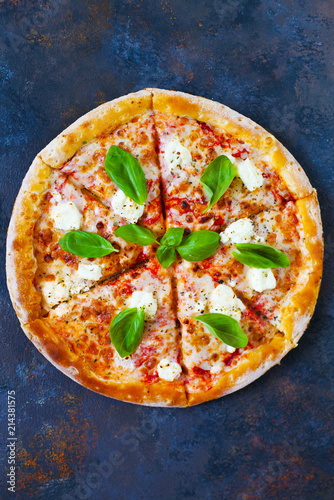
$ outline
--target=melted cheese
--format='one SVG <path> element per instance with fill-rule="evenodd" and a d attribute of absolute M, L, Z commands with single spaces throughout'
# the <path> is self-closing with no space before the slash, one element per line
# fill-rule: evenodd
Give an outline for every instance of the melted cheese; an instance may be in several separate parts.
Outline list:
<path fill-rule="evenodd" d="M 102 270 L 100 266 L 96 264 L 92 263 L 86 263 L 80 262 L 78 266 L 78 276 L 81 278 L 89 280 L 95 281 L 99 280 L 102 276 Z"/>
<path fill-rule="evenodd" d="M 143 214 L 144 210 L 144 205 L 139 205 L 132 200 L 124 194 L 122 190 L 119 189 L 113 197 L 111 201 L 111 204 L 115 214 L 120 216 L 126 219 L 130 223 L 136 223 Z"/>
<path fill-rule="evenodd" d="M 76 206 L 73 202 L 68 202 L 64 203 L 60 202 L 58 204 L 53 206 L 51 210 L 51 217 L 54 221 L 55 228 L 66 231 L 75 230 L 80 229 L 82 222 L 82 215 L 79 211 Z"/>
<path fill-rule="evenodd" d="M 135 291 L 131 297 L 129 306 L 130 308 L 137 307 L 138 310 L 143 307 L 145 312 L 145 318 L 151 320 L 153 319 L 156 314 L 158 305 L 157 306 L 157 301 L 152 292 L 142 291 Z"/>
<path fill-rule="evenodd" d="M 176 170 L 184 170 L 182 169 L 192 163 L 192 159 L 191 154 L 189 150 L 181 144 L 179 140 L 175 137 L 169 141 L 165 147 L 165 160 L 171 172 L 173 172 Z"/>
<path fill-rule="evenodd" d="M 176 362 L 172 361 L 167 358 L 163 358 L 160 362 L 158 366 L 158 374 L 161 379 L 172 382 L 173 381 L 179 377 L 182 372 L 182 367 Z"/>
<path fill-rule="evenodd" d="M 276 286 L 276 280 L 274 275 L 271 269 L 267 269 L 249 268 L 246 275 L 246 279 L 250 287 L 254 290 L 258 292 L 262 292 L 265 290 L 274 289 Z"/>
<path fill-rule="evenodd" d="M 229 225 L 224 231 L 220 233 L 220 238 L 222 243 L 226 243 L 230 242 L 235 243 L 243 243 L 250 242 L 254 235 L 254 226 L 252 221 L 248 218 L 243 218 Z"/>
<path fill-rule="evenodd" d="M 210 313 L 219 313 L 227 315 L 239 321 L 241 317 L 241 312 L 245 309 L 245 305 L 243 304 L 241 300 L 236 297 L 232 289 L 228 286 L 223 284 L 219 284 L 213 291 L 210 296 L 209 303 L 209 309 Z"/>
<path fill-rule="evenodd" d="M 235 166 L 237 170 L 238 175 L 241 179 L 249 191 L 253 191 L 258 188 L 263 186 L 264 180 L 261 170 L 257 168 L 251 160 L 248 157 L 246 160 L 235 162 Z"/>

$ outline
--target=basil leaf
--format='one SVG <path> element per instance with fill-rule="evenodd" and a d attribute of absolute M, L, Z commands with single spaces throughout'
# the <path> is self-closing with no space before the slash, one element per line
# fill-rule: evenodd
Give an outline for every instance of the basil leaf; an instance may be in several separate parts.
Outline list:
<path fill-rule="evenodd" d="M 206 169 L 200 179 L 206 192 L 210 198 L 208 207 L 203 211 L 205 212 L 211 208 L 218 201 L 228 188 L 236 175 L 236 170 L 232 163 L 226 155 L 220 155 L 211 162 Z"/>
<path fill-rule="evenodd" d="M 271 268 L 288 267 L 290 263 L 289 259 L 285 253 L 269 245 L 262 244 L 240 243 L 235 246 L 240 253 L 233 252 L 233 256 L 240 262 L 251 267 L 266 269 Z"/>
<path fill-rule="evenodd" d="M 123 358 L 132 354 L 137 348 L 142 338 L 144 329 L 145 315 L 143 308 L 139 310 L 136 308 L 128 308 L 120 312 L 113 320 L 110 326 L 110 335 L 111 341 L 115 347 L 119 355 Z"/>
<path fill-rule="evenodd" d="M 128 242 L 132 243 L 136 243 L 140 245 L 145 246 L 149 245 L 153 243 L 158 243 L 153 234 L 150 230 L 141 226 L 134 224 L 129 224 L 127 225 L 121 226 L 115 231 L 115 235 L 123 239 Z"/>
<path fill-rule="evenodd" d="M 70 231 L 63 236 L 59 241 L 59 243 L 62 249 L 75 255 L 82 257 L 92 258 L 105 256 L 113 252 L 118 252 L 108 240 L 97 234 L 84 231 Z"/>
<path fill-rule="evenodd" d="M 165 246 L 172 247 L 177 247 L 181 244 L 183 236 L 184 230 L 184 228 L 169 228 L 165 234 L 160 241 L 160 244 Z"/>
<path fill-rule="evenodd" d="M 222 341 L 226 344 L 232 347 L 237 348 L 245 347 L 248 343 L 248 339 L 246 335 L 242 330 L 239 325 L 238 321 L 226 315 L 218 313 L 211 313 L 207 314 L 203 314 L 199 316 L 191 316 L 197 320 L 204 324 L 209 331 L 211 333 L 217 338 Z"/>
<path fill-rule="evenodd" d="M 109 148 L 105 161 L 105 169 L 108 175 L 123 192 L 135 202 L 140 205 L 143 205 L 147 198 L 148 194 L 146 181 L 144 172 L 138 160 L 129 153 L 114 145 Z"/>
<path fill-rule="evenodd" d="M 218 247 L 220 241 L 219 234 L 212 231 L 203 230 L 201 231 L 197 231 L 189 234 L 184 237 L 181 244 L 177 249 L 182 258 L 187 261 L 194 262 L 200 261 L 205 259 L 211 256 L 215 251 Z"/>
<path fill-rule="evenodd" d="M 176 250 L 174 248 L 165 246 L 160 246 L 157 250 L 157 258 L 163 268 L 168 268 L 177 258 Z"/>

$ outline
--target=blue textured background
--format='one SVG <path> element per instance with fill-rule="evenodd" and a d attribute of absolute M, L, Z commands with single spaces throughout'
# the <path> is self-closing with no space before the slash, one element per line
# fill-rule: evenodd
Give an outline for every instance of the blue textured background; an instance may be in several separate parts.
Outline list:
<path fill-rule="evenodd" d="M 334 242 L 333 219 L 333 54 L 330 43 L 333 36 L 333 13 L 327 0 L 264 0 L 192 1 L 188 0 L 114 1 L 62 0 L 58 1 L 0 0 L 1 37 L 0 42 L 1 99 L 0 104 L 1 193 L 0 197 L 1 255 L 3 260 L 6 231 L 13 204 L 24 175 L 37 152 L 75 119 L 102 102 L 148 86 L 181 90 L 217 100 L 254 119 L 280 139 L 301 163 L 319 194 L 324 224 L 326 246 L 324 280 L 315 314 L 299 348 L 290 353 L 279 366 L 245 389 L 228 397 L 186 410 L 139 407 L 111 400 L 90 392 L 68 379 L 44 359 L 22 333 L 8 296 L 3 266 L 1 270 L 1 410 L 0 496 L 5 499 L 14 496 L 6 491 L 6 456 L 5 451 L 7 390 L 17 390 L 18 448 L 17 498 L 58 500 L 217 499 L 247 500 L 260 499 L 332 499 L 334 495 L 333 466 L 333 320 Z"/>

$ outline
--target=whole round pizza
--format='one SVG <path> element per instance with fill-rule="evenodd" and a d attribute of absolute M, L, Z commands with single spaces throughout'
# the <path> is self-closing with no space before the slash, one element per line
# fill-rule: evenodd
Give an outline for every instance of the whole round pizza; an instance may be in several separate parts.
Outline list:
<path fill-rule="evenodd" d="M 8 286 L 15 309 L 25 333 L 45 357 L 65 374 L 93 391 L 121 400 L 148 405 L 185 407 L 223 396 L 247 385 L 280 361 L 302 336 L 313 313 L 321 281 L 323 248 L 321 218 L 316 193 L 300 165 L 274 137 L 249 119 L 216 102 L 179 92 L 155 89 L 146 89 L 104 104 L 82 117 L 64 131 L 38 154 L 27 173 L 16 201 L 8 232 L 7 265 Z"/>

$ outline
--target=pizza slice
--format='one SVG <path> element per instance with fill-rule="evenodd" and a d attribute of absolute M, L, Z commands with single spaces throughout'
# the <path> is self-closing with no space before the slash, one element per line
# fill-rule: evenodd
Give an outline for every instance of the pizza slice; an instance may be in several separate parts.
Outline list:
<path fill-rule="evenodd" d="M 264 211 L 248 218 L 241 218 L 229 224 L 220 234 L 222 243 L 214 255 L 203 261 L 191 265 L 198 276 L 209 275 L 215 283 L 223 283 L 234 288 L 243 297 L 250 308 L 263 318 L 290 337 L 296 343 L 308 323 L 313 312 L 320 285 L 322 252 L 320 216 L 316 194 L 295 202 L 289 202 L 279 208 Z M 287 267 L 257 268 L 240 262 L 236 257 L 239 252 L 234 245 L 251 243 L 268 245 L 284 253 L 288 258 L 290 263 Z"/>
<path fill-rule="evenodd" d="M 181 326 L 181 343 L 184 365 L 187 373 L 186 384 L 188 396 L 188 404 L 192 405 L 216 398 L 239 389 L 258 377 L 282 358 L 291 347 L 285 335 L 277 330 L 267 319 L 259 316 L 247 306 L 232 287 L 214 280 L 210 274 L 202 274 L 193 270 L 190 264 L 181 260 L 175 267 L 175 271 L 177 282 L 178 304 L 178 316 Z M 218 314 L 232 318 L 238 322 L 242 331 L 249 338 L 246 346 L 242 348 L 234 348 L 213 335 L 199 320 L 203 314 Z"/>
<path fill-rule="evenodd" d="M 153 113 L 150 109 L 146 109 L 142 114 L 135 116 L 129 121 L 115 128 L 106 127 L 103 133 L 89 141 L 79 144 L 75 154 L 60 165 L 50 154 L 55 146 L 51 143 L 40 155 L 51 167 L 58 168 L 61 173 L 70 177 L 77 186 L 84 188 L 98 197 L 110 210 L 110 216 L 116 224 L 121 225 L 133 223 L 139 223 L 159 235 L 163 234 L 165 225 L 163 217 L 160 190 L 160 173 L 156 151 L 155 135 L 156 136 Z M 117 147 L 124 156 L 121 160 L 124 166 L 126 161 L 133 162 L 138 162 L 144 173 L 147 187 L 147 198 L 143 204 L 139 204 L 124 193 L 122 189 L 115 183 L 107 173 L 108 163 L 107 154 L 111 147 Z M 111 164 L 111 170 L 115 169 L 115 165 Z M 136 178 L 134 184 L 138 183 Z"/>
<path fill-rule="evenodd" d="M 192 98 L 185 94 L 160 90 L 153 90 L 153 107 L 155 111 L 155 120 L 159 143 L 159 158 L 162 172 L 163 190 L 167 226 L 182 226 L 191 229 L 205 229 L 218 230 L 235 218 L 247 217 L 265 209 L 281 206 L 288 201 L 309 195 L 312 190 L 306 177 L 298 164 L 276 139 L 254 123 L 222 105 L 203 99 Z M 201 177 L 213 160 L 222 155 L 226 156 L 232 163 L 236 174 L 231 183 L 210 209 L 206 211 L 210 197 Z M 219 189 L 222 182 L 221 174 L 215 179 L 211 179 L 211 190 Z"/>
<path fill-rule="evenodd" d="M 134 243 L 127 243 L 121 238 L 115 237 L 115 231 L 118 227 L 110 213 L 110 209 L 88 191 L 79 189 L 71 180 L 68 175 L 64 175 L 55 170 L 49 175 L 50 188 L 44 193 L 39 209 L 39 216 L 34 227 L 33 250 L 37 265 L 34 282 L 35 287 L 42 295 L 42 306 L 46 311 L 58 304 L 82 292 L 86 291 L 100 281 L 110 276 L 130 268 L 153 255 L 153 245 L 143 247 Z M 89 258 L 76 255 L 61 248 L 60 239 L 72 231 L 83 231 L 99 235 L 112 245 L 112 251 L 107 255 L 96 258 Z"/>
<path fill-rule="evenodd" d="M 186 400 L 180 346 L 179 330 L 176 326 L 176 316 L 170 272 L 161 268 L 155 258 L 138 268 L 127 272 L 115 279 L 107 281 L 53 309 L 43 318 L 37 319 L 27 325 L 26 329 L 43 352 L 55 365 L 76 381 L 97 392 L 130 402 L 140 403 L 148 405 L 175 406 L 185 406 Z M 145 315 L 145 322 L 143 336 L 136 350 L 129 356 L 121 357 L 111 341 L 109 329 L 114 318 L 124 310 L 136 307 L 138 311 L 143 307 Z M 124 333 L 128 330 L 125 324 Z"/>

